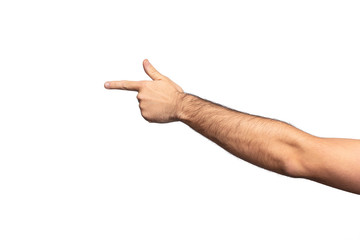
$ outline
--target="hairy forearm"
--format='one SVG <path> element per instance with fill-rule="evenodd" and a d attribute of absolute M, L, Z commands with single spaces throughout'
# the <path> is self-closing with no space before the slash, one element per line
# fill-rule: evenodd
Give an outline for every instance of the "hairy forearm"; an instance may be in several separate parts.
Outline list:
<path fill-rule="evenodd" d="M 300 172 L 302 167 L 297 157 L 302 150 L 303 143 L 311 136 L 288 124 L 280 121 L 247 114 L 233 110 L 189 94 L 184 94 L 179 105 L 179 119 L 186 124 L 198 132 L 216 143 L 231 153 L 240 158 L 260 167 L 282 174 L 294 177 L 302 176 Z"/>

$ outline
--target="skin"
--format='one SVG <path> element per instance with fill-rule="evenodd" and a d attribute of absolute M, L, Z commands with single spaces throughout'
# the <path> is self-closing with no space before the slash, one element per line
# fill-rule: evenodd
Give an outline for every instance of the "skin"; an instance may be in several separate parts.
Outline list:
<path fill-rule="evenodd" d="M 152 80 L 136 81 L 114 81 L 106 82 L 104 86 L 108 89 L 114 89 L 138 91 L 137 97 L 142 116 L 149 122 L 162 123 L 181 121 L 234 155 L 250 163 L 277 173 L 291 177 L 309 179 L 333 187 L 360 195 L 360 140 L 350 139 L 328 138 L 317 137 L 304 132 L 284 122 L 240 112 L 184 92 L 181 87 L 159 72 L 145 58 L 143 65 L 145 71 Z"/>

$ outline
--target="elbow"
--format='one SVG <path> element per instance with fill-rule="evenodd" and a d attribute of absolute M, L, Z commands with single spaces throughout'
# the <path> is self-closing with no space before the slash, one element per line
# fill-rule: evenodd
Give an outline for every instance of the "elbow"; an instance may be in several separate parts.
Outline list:
<path fill-rule="evenodd" d="M 304 178 L 308 179 L 315 180 L 316 176 L 322 175 L 320 170 L 324 168 L 321 167 L 321 163 L 320 158 L 318 152 L 322 151 L 320 145 L 319 147 L 320 142 L 320 138 L 307 134 L 304 135 L 302 135 L 296 143 L 292 145 L 289 156 L 288 155 L 289 162 L 286 167 L 287 175 L 291 177 L 298 178 Z"/>
<path fill-rule="evenodd" d="M 307 139 L 302 141 L 295 144 L 288 145 L 288 146 L 284 152 L 283 150 L 282 161 L 282 166 L 281 170 L 280 170 L 282 174 L 293 178 L 308 178 L 310 173 L 310 169 L 308 165 L 309 165 L 307 160 L 308 156 L 309 147 L 311 147 L 311 139 Z"/>
<path fill-rule="evenodd" d="M 286 176 L 294 178 L 303 178 L 306 176 L 306 172 L 302 162 L 303 162 L 303 158 L 301 153 L 295 149 L 288 149 L 290 150 L 285 152 L 284 149 L 279 157 L 279 154 L 277 157 L 273 157 L 273 161 L 277 164 L 270 167 L 269 168 L 270 171 L 273 171 Z"/>
<path fill-rule="evenodd" d="M 291 154 L 286 158 L 283 169 L 284 175 L 294 178 L 306 178 L 306 177 L 308 174 L 306 169 L 303 164 L 303 159 L 301 155 L 297 153 L 293 154 Z"/>

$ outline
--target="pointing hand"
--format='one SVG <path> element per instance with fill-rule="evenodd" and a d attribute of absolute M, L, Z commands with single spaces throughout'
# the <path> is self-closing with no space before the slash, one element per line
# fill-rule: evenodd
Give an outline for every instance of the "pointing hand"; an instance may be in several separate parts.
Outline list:
<path fill-rule="evenodd" d="M 157 71 L 146 58 L 143 62 L 143 66 L 146 73 L 152 80 L 136 81 L 128 81 L 124 80 L 120 81 L 109 81 L 104 84 L 105 88 L 110 89 L 137 91 L 138 93 L 137 97 L 142 116 L 148 121 L 151 122 L 163 123 L 175 121 L 179 119 L 178 115 L 179 113 L 181 100 L 185 94 L 182 88 L 168 78 Z"/>

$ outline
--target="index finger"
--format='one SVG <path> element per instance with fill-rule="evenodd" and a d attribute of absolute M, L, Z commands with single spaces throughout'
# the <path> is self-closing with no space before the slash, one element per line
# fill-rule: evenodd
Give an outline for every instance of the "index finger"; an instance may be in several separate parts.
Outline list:
<path fill-rule="evenodd" d="M 111 81 L 105 82 L 104 87 L 108 89 L 115 89 L 124 90 L 135 91 L 139 91 L 145 81 L 131 81 L 123 80 L 121 81 Z"/>

